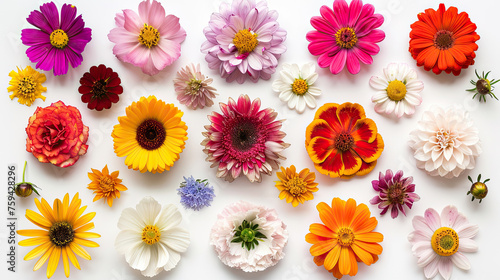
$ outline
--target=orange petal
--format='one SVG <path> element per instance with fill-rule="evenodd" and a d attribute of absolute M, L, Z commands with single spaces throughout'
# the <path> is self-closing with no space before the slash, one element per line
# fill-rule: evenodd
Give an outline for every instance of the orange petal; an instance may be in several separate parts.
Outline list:
<path fill-rule="evenodd" d="M 307 151 L 311 159 L 314 163 L 321 164 L 328 157 L 333 153 L 338 153 L 334 146 L 334 142 L 333 140 L 329 138 L 319 137 L 314 137 L 309 143 L 307 147 Z"/>
<path fill-rule="evenodd" d="M 360 119 L 364 119 L 366 116 L 363 108 L 360 104 L 348 102 L 341 104 L 338 108 L 336 113 L 341 126 L 345 132 L 351 132 L 356 123 Z"/>
<path fill-rule="evenodd" d="M 355 244 L 366 251 L 372 254 L 379 255 L 381 254 L 383 250 L 382 246 L 377 243 L 369 243 L 361 241 L 355 240 L 353 244 Z"/>
<path fill-rule="evenodd" d="M 384 148 L 384 143 L 382 138 L 380 134 L 376 134 L 376 136 L 374 140 L 370 143 L 371 142 L 361 141 L 356 141 L 353 146 L 352 149 L 362 158 L 364 162 L 369 163 L 374 161 L 378 159 L 380 156 Z"/>
<path fill-rule="evenodd" d="M 355 254 L 352 249 L 349 249 L 349 256 L 351 269 L 349 273 L 350 276 L 355 276 L 357 274 L 358 268 L 357 259 Z"/>
<path fill-rule="evenodd" d="M 332 239 L 324 241 L 323 241 L 313 244 L 310 249 L 310 252 L 312 256 L 318 256 L 324 254 L 328 252 L 337 245 L 337 244 L 336 240 Z"/>
<path fill-rule="evenodd" d="M 334 268 L 334 266 L 338 263 L 342 246 L 341 245 L 337 245 L 329 252 L 324 261 L 324 265 L 327 270 L 330 270 Z"/>
<path fill-rule="evenodd" d="M 328 122 L 322 119 L 315 119 L 307 126 L 306 131 L 306 146 L 308 146 L 310 141 L 314 138 L 317 137 L 321 137 L 329 139 L 333 139 L 335 134 L 336 134 L 336 131 L 332 129 L 332 128 Z"/>
<path fill-rule="evenodd" d="M 355 175 L 359 176 L 363 176 L 369 173 L 376 167 L 377 161 L 374 161 L 370 163 L 367 163 L 363 161 L 361 166 L 359 170 L 358 171 Z M 341 178 L 343 178 L 342 176 Z M 348 179 L 347 177 L 346 179 Z"/>
<path fill-rule="evenodd" d="M 362 119 L 357 120 L 350 134 L 354 139 L 355 142 L 360 141 L 362 141 L 370 143 L 374 141 L 377 135 L 377 127 L 374 121 L 370 119 L 366 118 Z"/>
<path fill-rule="evenodd" d="M 371 265 L 373 263 L 373 259 L 372 254 L 371 254 L 360 247 L 355 243 L 354 242 L 351 246 L 351 247 L 353 251 L 360 260 L 367 265 Z"/>
<path fill-rule="evenodd" d="M 337 225 L 339 225 L 340 227 L 344 227 L 348 224 L 344 223 L 344 213 L 345 201 L 340 199 L 340 198 L 337 197 L 332 199 L 332 204 L 333 216 Z"/>
<path fill-rule="evenodd" d="M 383 240 L 383 236 L 381 233 L 377 232 L 369 232 L 365 233 L 362 233 L 356 234 L 355 239 L 358 240 L 366 242 L 370 242 L 374 243 L 375 242 L 382 242 Z"/>
<path fill-rule="evenodd" d="M 320 202 L 316 207 L 319 212 L 319 215 L 321 220 L 332 232 L 336 232 L 339 226 L 336 222 L 334 217 L 333 216 L 333 211 L 331 207 L 327 204 L 323 202 Z"/>
<path fill-rule="evenodd" d="M 349 251 L 350 249 L 346 247 L 342 247 L 341 250 L 339 260 L 339 270 L 341 274 L 346 275 L 350 273 L 351 269 L 351 261 Z"/>
<path fill-rule="evenodd" d="M 320 107 L 316 112 L 314 119 L 320 119 L 326 121 L 329 125 L 334 131 L 342 131 L 342 127 L 340 123 L 337 115 L 337 111 L 339 106 L 339 104 L 333 103 L 327 103 Z"/>
<path fill-rule="evenodd" d="M 307 233 L 305 237 L 306 242 L 311 243 L 309 244 L 314 244 L 323 241 L 330 240 L 331 238 L 322 237 L 312 233 Z"/>
<path fill-rule="evenodd" d="M 319 236 L 325 237 L 328 238 L 334 238 L 335 234 L 334 232 L 324 225 L 322 224 L 315 223 L 310 225 L 309 230 L 310 232 Z"/>

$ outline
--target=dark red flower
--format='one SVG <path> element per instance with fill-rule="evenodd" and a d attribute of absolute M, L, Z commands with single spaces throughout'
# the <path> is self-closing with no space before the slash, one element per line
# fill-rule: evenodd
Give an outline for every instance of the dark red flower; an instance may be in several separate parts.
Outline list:
<path fill-rule="evenodd" d="M 98 66 L 92 66 L 88 72 L 86 72 L 80 80 L 81 86 L 79 87 L 79 91 L 82 95 L 81 99 L 83 103 L 88 103 L 88 108 L 100 111 L 104 109 L 109 109 L 113 103 L 117 103 L 119 99 L 118 93 L 120 95 L 123 91 L 121 84 L 120 86 L 121 80 L 116 73 L 112 69 L 102 64 Z"/>

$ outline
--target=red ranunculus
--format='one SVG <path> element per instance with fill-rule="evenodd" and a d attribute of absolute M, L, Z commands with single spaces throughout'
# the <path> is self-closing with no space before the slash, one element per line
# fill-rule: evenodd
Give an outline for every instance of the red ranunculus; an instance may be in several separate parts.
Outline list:
<path fill-rule="evenodd" d="M 75 107 L 65 105 L 61 100 L 45 108 L 38 107 L 35 112 L 30 118 L 26 131 L 28 136 L 26 146 L 27 151 L 32 153 L 40 162 L 49 162 L 60 167 L 67 167 L 71 166 L 78 160 L 80 156 L 86 154 L 88 147 L 87 143 L 89 132 L 89 128 L 83 124 L 79 110 Z"/>

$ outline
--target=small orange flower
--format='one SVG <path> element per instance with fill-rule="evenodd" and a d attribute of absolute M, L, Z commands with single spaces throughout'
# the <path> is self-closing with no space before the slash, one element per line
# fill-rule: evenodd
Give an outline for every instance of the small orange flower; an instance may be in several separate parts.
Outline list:
<path fill-rule="evenodd" d="M 317 207 L 322 224 L 315 223 L 310 225 L 309 232 L 305 238 L 308 243 L 313 244 L 310 249 L 311 256 L 314 256 L 314 262 L 319 266 L 323 266 L 337 278 L 341 278 L 345 275 L 353 276 L 357 274 L 358 268 L 358 262 L 362 262 L 368 265 L 375 263 L 382 252 L 382 246 L 377 243 L 383 241 L 383 235 L 377 232 L 373 232 L 378 223 L 375 217 L 370 217 L 371 213 L 365 204 L 361 204 L 357 205 L 355 199 L 348 199 L 347 202 L 335 197 L 332 201 L 332 207 L 323 202 L 319 203 Z"/>
<path fill-rule="evenodd" d="M 95 195 L 94 202 L 104 197 L 111 208 L 114 198 L 120 198 L 120 191 L 124 191 L 128 188 L 121 184 L 122 180 L 118 178 L 119 171 L 115 171 L 110 174 L 107 165 L 103 168 L 102 172 L 98 170 L 91 168 L 93 173 L 88 173 L 89 179 L 93 181 L 88 185 L 88 189 L 92 190 Z"/>
<path fill-rule="evenodd" d="M 311 200 L 314 198 L 312 193 L 318 191 L 317 187 L 318 183 L 314 182 L 316 177 L 314 172 L 309 172 L 308 168 L 303 169 L 300 173 L 297 173 L 294 165 L 291 165 L 290 168 L 281 167 L 281 172 L 277 172 L 277 176 L 280 181 L 276 181 L 276 188 L 281 191 L 279 197 L 281 199 L 286 199 L 286 203 L 292 203 L 293 207 L 299 206 L 299 202 L 303 204 L 304 201 Z"/>

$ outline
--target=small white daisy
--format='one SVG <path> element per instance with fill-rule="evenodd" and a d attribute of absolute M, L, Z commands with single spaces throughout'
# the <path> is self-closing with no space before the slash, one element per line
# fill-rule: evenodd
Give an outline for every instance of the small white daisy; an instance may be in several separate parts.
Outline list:
<path fill-rule="evenodd" d="M 398 118 L 402 117 L 404 114 L 411 115 L 415 112 L 415 106 L 421 105 L 422 99 L 420 93 L 423 89 L 423 82 L 417 79 L 417 74 L 415 70 L 409 68 L 408 64 L 402 64 L 390 63 L 384 70 L 384 77 L 372 76 L 369 83 L 371 87 L 377 90 L 376 94 L 372 96 L 372 102 L 375 103 L 375 111 L 380 114 L 384 113 L 387 114 L 394 112 Z"/>
<path fill-rule="evenodd" d="M 289 108 L 295 110 L 300 113 L 304 113 L 306 105 L 311 109 L 315 108 L 317 104 L 315 98 L 321 95 L 321 90 L 317 87 L 313 86 L 319 75 L 315 72 L 315 65 L 312 61 L 311 63 L 304 64 L 300 70 L 298 64 L 284 64 L 283 69 L 280 73 L 280 78 L 274 81 L 272 85 L 273 90 L 279 93 L 279 97 L 283 102 L 287 102 Z"/>

